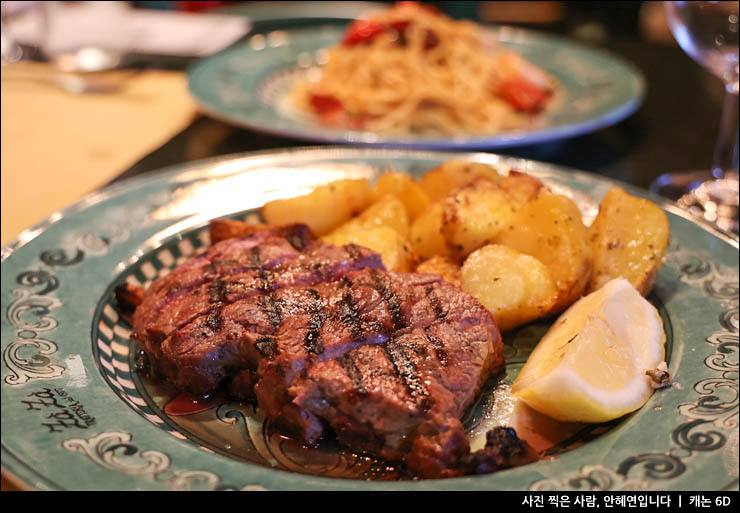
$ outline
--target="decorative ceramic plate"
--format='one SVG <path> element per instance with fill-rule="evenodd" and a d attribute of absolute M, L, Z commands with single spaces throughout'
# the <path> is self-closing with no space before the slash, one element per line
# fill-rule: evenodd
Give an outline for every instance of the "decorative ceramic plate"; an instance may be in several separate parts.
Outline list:
<path fill-rule="evenodd" d="M 517 131 L 485 136 L 435 137 L 413 136 L 386 136 L 376 133 L 328 128 L 297 110 L 290 102 L 289 94 L 296 81 L 325 58 L 325 49 L 339 43 L 344 29 L 336 24 L 318 27 L 280 30 L 252 36 L 248 41 L 229 50 L 198 62 L 188 72 L 190 90 L 202 109 L 214 117 L 250 129 L 298 139 L 331 143 L 424 149 L 488 149 L 535 144 L 583 134 L 616 123 L 633 113 L 642 102 L 645 86 L 641 73 L 622 59 L 600 50 L 583 46 L 563 38 L 509 27 L 491 29 L 492 36 L 502 45 L 511 48 L 552 74 L 562 85 L 557 104 L 529 127 Z"/>
<path fill-rule="evenodd" d="M 345 177 L 375 177 L 386 169 L 401 170 L 417 175 L 454 156 L 491 164 L 505 174 L 510 168 L 533 174 L 559 193 L 571 195 L 590 224 L 602 195 L 616 183 L 578 171 L 483 153 L 460 154 L 368 149 L 314 148 L 230 157 L 185 165 L 116 185 L 50 217 L 46 222 L 26 231 L 2 251 L 2 463 L 5 476 L 33 489 L 67 489 L 420 490 L 509 490 L 738 489 L 738 242 L 665 203 L 673 238 L 650 299 L 663 318 L 667 334 L 667 358 L 675 386 L 657 391 L 642 409 L 606 425 L 560 425 L 527 409 L 511 396 L 508 388 L 548 323 L 533 323 L 505 337 L 506 372 L 490 380 L 462 421 L 475 449 L 488 429 L 499 424 L 515 424 L 520 435 L 539 448 L 543 460 L 497 473 L 442 480 L 408 480 L 400 468 L 343 449 L 328 439 L 311 449 L 281 435 L 254 406 L 221 399 L 195 405 L 148 378 L 112 291 L 125 280 L 145 286 L 209 244 L 207 225 L 213 217 L 250 215 L 268 200 L 302 194 L 314 186 Z M 648 194 L 625 185 L 626 190 L 641 196 Z"/>

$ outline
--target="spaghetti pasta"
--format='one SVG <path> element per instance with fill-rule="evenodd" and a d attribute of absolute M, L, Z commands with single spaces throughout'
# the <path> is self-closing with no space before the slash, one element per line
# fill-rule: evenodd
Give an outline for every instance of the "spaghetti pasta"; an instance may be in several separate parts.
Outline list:
<path fill-rule="evenodd" d="M 330 49 L 318 80 L 303 79 L 293 89 L 293 101 L 300 110 L 318 115 L 327 125 L 393 134 L 493 134 L 527 125 L 546 107 L 556 86 L 553 78 L 515 53 L 499 48 L 478 25 L 470 21 L 453 20 L 430 7 L 414 2 L 399 2 L 392 7 L 355 22 L 348 28 L 341 43 Z"/>

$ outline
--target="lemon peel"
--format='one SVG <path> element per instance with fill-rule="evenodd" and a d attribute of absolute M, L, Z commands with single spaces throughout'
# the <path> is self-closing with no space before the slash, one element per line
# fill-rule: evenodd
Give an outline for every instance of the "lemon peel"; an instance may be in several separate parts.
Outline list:
<path fill-rule="evenodd" d="M 582 298 L 564 312 L 542 339 L 534 350 L 512 386 L 512 393 L 534 409 L 558 420 L 570 422 L 605 422 L 622 416 L 643 406 L 655 390 L 654 382 L 647 372 L 658 368 L 665 358 L 665 335 L 661 318 L 654 306 L 644 299 L 627 279 L 615 278 L 596 291 Z"/>

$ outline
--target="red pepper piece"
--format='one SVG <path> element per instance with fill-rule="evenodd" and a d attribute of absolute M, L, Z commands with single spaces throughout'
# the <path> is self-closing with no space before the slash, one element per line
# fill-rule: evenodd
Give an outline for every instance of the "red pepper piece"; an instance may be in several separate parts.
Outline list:
<path fill-rule="evenodd" d="M 381 24 L 374 21 L 366 20 L 357 20 L 350 25 L 345 33 L 342 43 L 345 46 L 352 46 L 369 42 L 378 34 L 384 31 L 384 26 Z"/>
<path fill-rule="evenodd" d="M 311 94 L 309 101 L 314 110 L 321 115 L 343 110 L 343 106 L 339 100 L 333 96 L 329 95 Z"/>
<path fill-rule="evenodd" d="M 309 101 L 314 110 L 323 121 L 329 124 L 342 124 L 342 120 L 346 117 L 346 113 L 342 104 L 338 99 L 330 95 L 311 94 Z"/>
<path fill-rule="evenodd" d="M 549 91 L 521 78 L 514 78 L 503 81 L 499 85 L 497 94 L 510 104 L 517 110 L 529 113 L 536 113 L 544 109 L 546 102 L 550 95 Z"/>
<path fill-rule="evenodd" d="M 402 20 L 398 21 L 394 21 L 389 23 L 389 26 L 393 29 L 399 33 L 400 33 L 404 32 L 407 27 L 409 26 L 410 22 L 409 20 Z"/>

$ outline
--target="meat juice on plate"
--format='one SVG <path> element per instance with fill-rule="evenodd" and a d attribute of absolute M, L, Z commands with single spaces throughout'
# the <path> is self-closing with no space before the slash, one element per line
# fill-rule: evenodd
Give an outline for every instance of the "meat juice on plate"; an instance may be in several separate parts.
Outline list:
<path fill-rule="evenodd" d="M 400 467 L 380 460 L 374 457 L 355 453 L 342 447 L 329 437 L 325 437 L 315 447 L 309 447 L 288 436 L 261 416 L 253 404 L 230 401 L 219 395 L 200 398 L 182 393 L 144 371 L 147 367 L 143 366 L 138 370 L 138 376 L 149 395 L 166 417 L 193 440 L 202 446 L 230 457 L 256 464 L 302 473 L 354 479 L 376 480 L 409 479 Z M 497 426 L 509 426 L 515 429 L 520 438 L 526 441 L 541 458 L 548 458 L 560 452 L 574 448 L 578 443 L 579 434 L 590 430 L 587 424 L 559 422 L 535 411 L 511 394 L 510 378 L 505 375 L 493 378 L 484 386 L 478 402 L 471 407 L 470 415 L 478 418 L 465 423 L 472 452 L 484 447 L 486 432 Z"/>
<path fill-rule="evenodd" d="M 492 404 L 478 425 L 467 433 L 471 439 L 471 450 L 476 451 L 484 446 L 486 432 L 496 426 L 508 426 L 513 428 L 521 439 L 527 442 L 536 454 L 545 457 L 562 443 L 576 436 L 589 426 L 585 424 L 560 422 L 537 412 L 515 397 L 511 392 L 511 385 L 500 381 L 492 393 Z"/>

